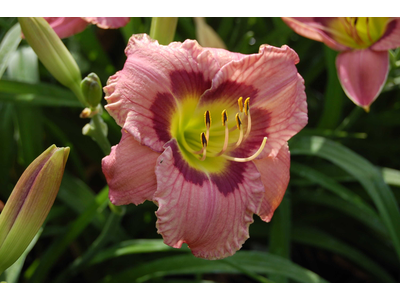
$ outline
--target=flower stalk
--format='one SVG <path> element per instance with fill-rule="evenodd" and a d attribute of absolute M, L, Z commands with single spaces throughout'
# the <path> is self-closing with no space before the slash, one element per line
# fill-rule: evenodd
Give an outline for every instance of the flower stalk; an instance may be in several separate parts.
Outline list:
<path fill-rule="evenodd" d="M 82 134 L 85 135 L 90 136 L 93 140 L 97 142 L 100 147 L 105 155 L 109 154 L 111 150 L 111 146 L 110 143 L 107 138 L 108 130 L 107 124 L 104 122 L 101 116 L 101 113 L 98 113 L 93 116 L 92 117 L 90 123 L 89 123 L 84 126 L 82 130 Z"/>
<path fill-rule="evenodd" d="M 152 20 L 150 30 L 150 37 L 156 40 L 158 40 L 159 44 L 164 45 L 166 45 L 173 41 L 175 34 L 178 18 L 176 17 L 153 17 Z"/>

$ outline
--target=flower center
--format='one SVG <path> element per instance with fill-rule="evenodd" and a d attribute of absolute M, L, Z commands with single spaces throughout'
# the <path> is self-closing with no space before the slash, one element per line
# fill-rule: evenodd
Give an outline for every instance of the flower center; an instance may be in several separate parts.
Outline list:
<path fill-rule="evenodd" d="M 380 39 L 384 33 L 388 22 L 390 18 L 382 17 L 339 17 L 331 20 L 325 30 L 338 42 L 349 47 L 358 49 L 367 48 Z"/>
<path fill-rule="evenodd" d="M 249 157 L 244 158 L 234 157 L 227 154 L 239 147 L 250 136 L 251 130 L 250 97 L 243 102 L 243 97 L 238 98 L 238 109 L 233 108 L 225 109 L 217 102 L 210 104 L 204 112 L 205 107 L 199 108 L 194 105 L 193 101 L 186 101 L 181 109 L 178 110 L 173 117 L 171 125 L 171 134 L 177 141 L 181 152 L 187 162 L 193 167 L 208 172 L 221 172 L 228 160 L 239 162 L 246 162 L 254 159 L 263 151 L 267 138 L 265 137 L 262 142 L 259 149 Z M 221 111 L 221 124 L 212 124 L 212 115 L 211 111 Z M 233 118 L 228 118 L 232 114 L 236 116 Z M 188 114 L 193 117 L 187 118 Z"/>

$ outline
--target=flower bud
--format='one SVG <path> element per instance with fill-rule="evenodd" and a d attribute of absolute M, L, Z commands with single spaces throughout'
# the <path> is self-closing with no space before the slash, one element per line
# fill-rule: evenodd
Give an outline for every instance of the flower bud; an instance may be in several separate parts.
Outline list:
<path fill-rule="evenodd" d="M 226 49 L 226 46 L 222 40 L 219 36 L 213 29 L 213 28 L 208 25 L 203 17 L 195 17 L 194 20 L 195 20 L 196 28 L 196 38 L 201 46 L 205 47 L 218 48 Z"/>
<path fill-rule="evenodd" d="M 31 163 L 19 179 L 0 215 L 0 274 L 17 260 L 27 247 L 42 225 L 52 206 L 59 189 L 69 153 L 69 148 L 58 148 L 54 145 L 52 145 Z"/>
<path fill-rule="evenodd" d="M 91 108 L 95 108 L 100 102 L 103 96 L 102 87 L 99 77 L 95 73 L 91 73 L 81 81 L 81 89 L 86 101 L 89 105 Z"/>
<path fill-rule="evenodd" d="M 19 17 L 18 19 L 23 33 L 26 39 L 37 55 L 40 60 L 46 68 L 60 83 L 69 88 L 75 93 L 80 101 L 86 106 L 82 97 L 80 89 L 80 84 L 82 77 L 78 66 L 70 53 L 63 43 L 45 19 L 38 17 Z"/>

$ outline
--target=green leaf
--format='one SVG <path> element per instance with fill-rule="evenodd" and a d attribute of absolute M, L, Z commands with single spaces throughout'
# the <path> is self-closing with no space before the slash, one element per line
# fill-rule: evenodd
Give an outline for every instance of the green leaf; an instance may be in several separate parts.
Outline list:
<path fill-rule="evenodd" d="M 119 257 L 126 255 L 142 253 L 162 252 L 167 251 L 187 251 L 189 248 L 184 248 L 176 249 L 166 245 L 162 239 L 139 239 L 135 240 L 130 240 L 124 241 L 98 253 L 92 260 L 89 264 L 95 264 L 100 263 L 107 260 Z"/>
<path fill-rule="evenodd" d="M 16 80 L 22 82 L 30 83 L 34 84 L 39 82 L 38 60 L 37 56 L 31 47 L 27 46 L 21 47 L 10 56 L 8 67 L 8 73 L 7 71 L 8 78 Z"/>
<path fill-rule="evenodd" d="M 190 254 L 184 254 L 155 260 L 134 268 L 129 268 L 114 275 L 109 278 L 111 282 L 144 282 L 154 278 L 157 278 L 169 275 L 193 274 L 216 273 L 224 273 L 237 274 L 241 272 L 230 264 L 225 263 L 221 260 L 217 260 L 213 261 L 197 258 Z M 327 282 L 316 274 L 295 264 L 288 260 L 271 254 L 253 251 L 240 251 L 233 256 L 225 259 L 233 264 L 237 264 L 251 272 L 282 275 L 291 279 L 297 282 Z"/>
<path fill-rule="evenodd" d="M 398 170 L 393 169 L 389 168 L 382 168 L 381 171 L 381 173 L 384 179 L 387 184 L 396 186 L 400 186 L 400 171 Z"/>
<path fill-rule="evenodd" d="M 10 29 L 4 37 L 0 45 L 0 78 L 1 78 L 9 63 L 9 61 L 13 54 L 16 50 L 21 40 L 21 29 L 19 23 L 17 23 Z"/>
<path fill-rule="evenodd" d="M 363 254 L 363 253 L 333 237 L 328 234 L 314 228 L 302 227 L 293 227 L 293 241 L 327 250 L 340 255 L 350 260 L 358 265 L 371 274 L 381 282 L 395 282 L 395 279 L 380 266 L 367 256 Z"/>
<path fill-rule="evenodd" d="M 20 148 L 20 155 L 21 164 L 26 166 L 42 153 L 43 149 L 42 142 L 43 131 L 42 116 L 42 110 L 38 107 L 32 108 L 28 108 L 24 106 L 15 105 L 16 118 L 18 126 L 18 140 Z M 35 83 L 39 81 L 38 64 L 38 59 L 31 47 L 22 47 L 15 51 L 9 60 L 8 73 L 9 77 L 16 80 L 24 82 Z"/>
<path fill-rule="evenodd" d="M 277 255 L 290 260 L 290 243 L 291 221 L 291 205 L 289 197 L 285 197 L 282 202 L 276 210 L 273 218 L 271 222 L 271 228 L 269 249 L 269 253 Z M 287 278 L 281 276 L 271 275 L 270 279 L 275 282 L 288 282 Z"/>
<path fill-rule="evenodd" d="M 333 207 L 357 219 L 384 237 L 388 237 L 388 233 L 379 216 L 373 208 L 356 194 L 342 185 L 332 178 L 316 170 L 305 165 L 292 162 L 291 165 L 291 172 L 308 179 L 313 182 L 319 184 L 328 190 L 342 198 L 345 202 L 339 199 L 332 199 L 333 197 L 320 196 L 316 195 L 307 199 L 309 201 L 328 206 Z"/>
<path fill-rule="evenodd" d="M 82 106 L 74 94 L 67 89 L 44 83 L 38 83 L 34 84 L 7 80 L 0 80 L 0 101 L 43 106 L 57 106 L 78 107 L 82 107 Z"/>
<path fill-rule="evenodd" d="M 48 248 L 41 258 L 40 262 L 36 268 L 31 280 L 33 282 L 43 282 L 51 268 L 54 267 L 56 262 L 70 244 L 79 236 L 95 217 L 100 212 L 106 207 L 109 200 L 108 197 L 108 187 L 105 187 L 96 198 L 96 201 L 93 201 L 78 218 L 69 224 L 64 234 L 58 237 Z"/>
<path fill-rule="evenodd" d="M 65 172 L 61 185 L 59 190 L 58 197 L 62 202 L 73 210 L 79 215 L 84 213 L 87 209 L 88 210 L 93 203 L 96 202 L 96 196 L 88 186 L 81 180 L 71 175 L 67 172 Z M 104 211 L 101 214 L 100 212 L 93 217 L 92 222 L 100 231 L 104 225 L 106 221 L 106 215 Z"/>
<path fill-rule="evenodd" d="M 12 190 L 15 183 L 12 183 L 10 172 L 13 163 L 15 159 L 16 147 L 16 143 L 14 139 L 14 124 L 15 108 L 12 103 L 0 103 L 0 116 L 1 114 L 0 123 L 0 146 L 0 170 L 2 170 L 0 173 L 0 189 L 2 197 L 8 197 Z"/>
<path fill-rule="evenodd" d="M 93 257 L 110 241 L 111 241 L 118 229 L 120 224 L 120 222 L 126 211 L 126 207 L 124 206 L 119 207 L 112 205 L 114 204 L 109 203 L 109 207 L 111 208 L 111 212 L 100 234 L 87 250 L 71 264 L 57 277 L 56 282 L 61 282 L 65 281 L 68 275 L 75 275 L 78 271 L 82 270 Z"/>
<path fill-rule="evenodd" d="M 398 206 L 395 198 L 392 192 L 388 186 L 384 181 L 378 169 L 368 161 L 347 148 L 337 143 L 321 137 L 296 137 L 291 140 L 290 145 L 291 154 L 294 155 L 302 154 L 319 156 L 324 158 L 339 166 L 357 178 L 374 202 L 379 212 L 381 219 L 386 226 L 391 237 L 396 251 L 400 258 L 400 215 Z"/>

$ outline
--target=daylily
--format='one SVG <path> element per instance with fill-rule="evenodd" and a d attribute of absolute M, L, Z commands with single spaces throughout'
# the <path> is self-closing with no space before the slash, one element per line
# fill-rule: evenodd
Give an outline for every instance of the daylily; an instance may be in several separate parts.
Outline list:
<path fill-rule="evenodd" d="M 389 49 L 400 47 L 400 18 L 372 17 L 331 17 L 327 18 L 319 17 L 314 18 L 308 17 L 298 18 L 282 18 L 295 32 L 308 38 L 316 40 L 324 43 L 331 48 L 341 52 L 337 57 L 336 64 L 339 79 L 346 94 L 355 104 L 362 107 L 367 111 L 372 103 L 379 95 L 386 81 L 389 69 Z"/>
<path fill-rule="evenodd" d="M 110 155 L 103 159 L 102 168 L 110 188 L 109 197 L 113 204 L 122 205 L 133 203 L 137 205 L 148 199 L 157 205 L 157 227 L 166 244 L 178 248 L 186 242 L 195 256 L 208 259 L 220 259 L 234 254 L 249 236 L 248 229 L 253 220 L 253 213 L 268 222 L 282 199 L 289 181 L 290 156 L 287 141 L 307 124 L 307 107 L 303 79 L 297 72 L 295 65 L 299 60 L 297 54 L 286 45 L 279 48 L 266 45 L 261 46 L 258 54 L 246 55 L 221 49 L 203 48 L 196 41 L 174 42 L 164 47 L 144 34 L 132 36 L 125 51 L 127 59 L 123 69 L 110 77 L 105 89 L 108 111 L 122 128 L 122 137 L 119 144 L 113 147 Z"/>
<path fill-rule="evenodd" d="M 54 30 L 60 38 L 65 38 L 81 32 L 91 23 L 96 25 L 100 28 L 105 29 L 113 29 L 125 26 L 129 22 L 130 18 L 128 17 L 71 17 L 44 17 Z"/>

